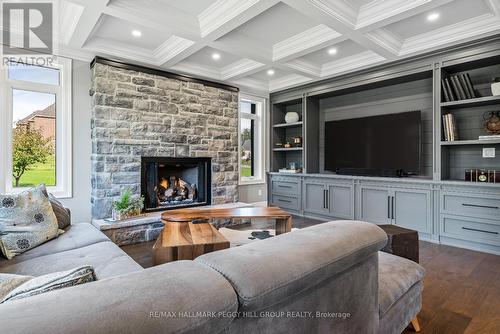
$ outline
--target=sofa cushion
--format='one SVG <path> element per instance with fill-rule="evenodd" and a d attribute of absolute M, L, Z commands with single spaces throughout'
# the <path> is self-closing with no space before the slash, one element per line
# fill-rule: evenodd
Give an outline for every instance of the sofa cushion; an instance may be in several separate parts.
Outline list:
<path fill-rule="evenodd" d="M 64 207 L 55 196 L 47 191 L 45 184 L 42 184 L 38 186 L 49 200 L 55 215 L 58 223 L 59 229 L 64 229 L 68 227 L 71 223 L 71 218 L 69 210 Z"/>
<path fill-rule="evenodd" d="M 0 195 L 0 249 L 8 260 L 58 236 L 58 225 L 54 212 L 48 199 L 39 188 L 34 188 L 15 195 Z"/>
<path fill-rule="evenodd" d="M 30 280 L 34 277 L 30 276 L 10 274 L 1 274 L 0 272 L 0 302 L 6 296 L 13 290 L 17 288 L 17 287 Z"/>
<path fill-rule="evenodd" d="M 68 270 L 80 266 L 89 265 L 93 266 L 97 278 L 100 279 L 142 270 L 142 267 L 139 265 L 116 245 L 110 241 L 97 243 L 87 246 L 62 252 L 47 255 L 27 260 L 22 262 L 3 265 L 0 269 L 1 272 L 23 275 L 39 276 L 59 271 Z"/>
<path fill-rule="evenodd" d="M 404 258 L 383 252 L 379 252 L 379 316 L 381 317 L 407 292 L 416 284 L 423 280 L 425 273 L 425 269 L 417 263 Z"/>
<path fill-rule="evenodd" d="M 229 280 L 237 292 L 241 311 L 252 311 L 262 309 L 276 304 L 317 285 L 366 259 L 385 246 L 388 237 L 378 226 L 369 223 L 353 221 L 337 221 L 318 225 L 238 247 L 228 249 L 207 254 L 194 259 L 215 269 Z"/>
<path fill-rule="evenodd" d="M 26 298 L 59 289 L 78 285 L 90 282 L 95 281 L 95 276 L 93 268 L 90 266 L 83 266 L 71 270 L 53 273 L 37 277 L 34 277 L 15 288 L 2 299 L 0 303 L 9 302 L 14 300 Z"/>
<path fill-rule="evenodd" d="M 38 257 L 62 252 L 109 240 L 106 236 L 89 223 L 79 223 L 69 226 L 64 233 L 57 238 L 30 250 L 29 251 L 17 256 L 11 260 L 5 261 L 0 261 L 0 271 L 3 266 L 21 262 Z"/>

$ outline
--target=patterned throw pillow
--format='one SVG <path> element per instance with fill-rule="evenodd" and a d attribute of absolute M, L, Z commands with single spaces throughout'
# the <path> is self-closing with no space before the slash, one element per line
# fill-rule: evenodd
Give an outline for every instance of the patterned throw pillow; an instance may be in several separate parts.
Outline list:
<path fill-rule="evenodd" d="M 45 184 L 41 184 L 37 187 L 40 188 L 46 197 L 48 197 L 57 220 L 60 229 L 64 229 L 71 225 L 71 219 L 69 211 L 58 201 L 56 197 L 47 191 Z"/>
<path fill-rule="evenodd" d="M 7 259 L 11 259 L 17 255 L 22 253 L 37 246 L 58 236 L 58 224 L 49 200 L 40 189 L 35 188 L 23 192 L 17 195 L 0 195 L 0 249 Z"/>
<path fill-rule="evenodd" d="M 13 290 L 24 283 L 32 279 L 33 278 L 32 276 L 28 276 L 11 274 L 0 274 L 0 300 L 2 300 Z"/>
<path fill-rule="evenodd" d="M 55 290 L 95 281 L 96 279 L 94 271 L 92 266 L 84 266 L 66 271 L 53 273 L 33 278 L 15 288 L 2 299 L 1 299 L 0 303 L 25 298 Z"/>

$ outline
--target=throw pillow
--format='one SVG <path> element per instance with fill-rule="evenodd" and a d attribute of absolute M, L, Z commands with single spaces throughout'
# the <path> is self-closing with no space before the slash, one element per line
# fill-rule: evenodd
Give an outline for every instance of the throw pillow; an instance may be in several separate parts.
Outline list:
<path fill-rule="evenodd" d="M 40 184 L 39 187 L 45 195 L 49 200 L 55 215 L 58 223 L 59 229 L 64 229 L 71 225 L 71 219 L 69 211 L 58 201 L 56 197 L 47 191 L 45 184 Z"/>
<path fill-rule="evenodd" d="M 0 195 L 0 249 L 7 259 L 11 259 L 17 255 L 22 253 L 37 246 L 58 236 L 58 224 L 54 212 L 48 199 L 40 189 L 35 188 L 23 192 L 17 195 Z"/>
<path fill-rule="evenodd" d="M 17 287 L 4 297 L 0 302 L 1 303 L 8 301 L 25 298 L 51 291 L 86 283 L 91 282 L 96 280 L 95 274 L 92 266 L 84 266 L 66 271 L 53 273 L 33 278 Z"/>
<path fill-rule="evenodd" d="M 11 274 L 0 274 L 0 300 L 2 300 L 13 290 L 24 283 L 32 279 L 34 277 L 30 276 L 27 276 Z"/>

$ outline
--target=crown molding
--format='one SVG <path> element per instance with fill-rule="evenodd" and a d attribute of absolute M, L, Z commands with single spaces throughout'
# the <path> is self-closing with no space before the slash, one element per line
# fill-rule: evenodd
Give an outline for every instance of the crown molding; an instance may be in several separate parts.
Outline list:
<path fill-rule="evenodd" d="M 84 7 L 80 5 L 72 3 L 67 1 L 63 1 L 60 8 L 61 14 L 59 17 L 59 25 L 58 29 L 61 35 L 64 44 L 69 44 L 70 41 L 76 29 L 78 23 L 84 11 Z"/>
<path fill-rule="evenodd" d="M 170 68 L 177 72 L 185 73 L 187 74 L 200 76 L 205 78 L 209 78 L 217 80 L 222 80 L 220 76 L 220 71 L 215 68 L 197 64 L 192 62 L 187 61 L 183 61 Z"/>
<path fill-rule="evenodd" d="M 185 50 L 192 46 L 196 42 L 173 35 L 164 42 L 153 51 L 153 55 L 157 60 L 157 64 L 163 64 L 167 62 L 178 55 Z"/>
<path fill-rule="evenodd" d="M 240 89 L 245 88 L 260 92 L 269 93 L 269 86 L 267 82 L 252 78 L 247 77 L 243 78 L 240 78 L 236 80 L 231 80 L 230 82 L 235 85 L 239 87 Z"/>
<path fill-rule="evenodd" d="M 486 3 L 491 10 L 496 16 L 500 17 L 500 0 L 486 0 Z"/>
<path fill-rule="evenodd" d="M 220 71 L 220 79 L 225 80 L 232 78 L 238 77 L 244 75 L 249 75 L 257 71 L 261 68 L 265 66 L 265 64 L 248 59 L 242 59 L 242 60 L 235 62 L 224 67 Z"/>
<path fill-rule="evenodd" d="M 259 0 L 218 0 L 198 15 L 199 25 L 202 37 L 205 37 L 247 10 L 251 7 L 259 2 Z"/>
<path fill-rule="evenodd" d="M 372 51 L 367 51 L 362 53 L 327 63 L 322 66 L 322 77 L 333 76 L 339 75 L 353 70 L 358 70 L 363 68 L 369 66 L 381 63 L 386 61 L 385 58 L 377 54 Z"/>
<path fill-rule="evenodd" d="M 269 89 L 271 92 L 276 91 L 296 85 L 299 85 L 312 81 L 312 79 L 307 77 L 302 76 L 297 74 L 291 74 L 286 76 L 272 80 L 269 83 Z"/>
<path fill-rule="evenodd" d="M 90 50 L 98 54 L 99 53 L 116 57 L 120 59 L 125 59 L 147 64 L 159 65 L 156 58 L 152 55 L 151 51 L 146 49 L 132 46 L 128 44 L 112 41 L 99 37 L 95 37 L 90 41 L 86 44 L 85 49 Z"/>
<path fill-rule="evenodd" d="M 394 34 L 389 30 L 385 28 L 380 28 L 365 34 L 365 37 L 395 55 L 399 55 L 400 52 L 403 46 L 404 40 L 403 40 Z"/>
<path fill-rule="evenodd" d="M 305 74 L 311 76 L 318 78 L 321 77 L 321 68 L 311 63 L 304 60 L 299 59 L 295 59 L 283 64 L 287 67 L 295 70 Z"/>
<path fill-rule="evenodd" d="M 433 0 L 408 0 L 404 1 L 398 0 L 374 0 L 362 6 L 360 9 L 356 24 L 355 29 L 359 29 L 376 23 L 391 17 L 395 16 L 431 2 Z"/>
<path fill-rule="evenodd" d="M 351 29 L 355 29 L 358 14 L 356 9 L 355 9 L 347 2 L 343 0 L 337 1 L 333 3 L 326 0 L 306 0 L 311 4 L 318 9 L 341 22 L 347 26 Z"/>
<path fill-rule="evenodd" d="M 471 38 L 476 38 L 485 37 L 483 35 L 495 33 L 500 31 L 500 18 L 491 14 L 486 14 L 445 27 L 423 34 L 412 37 L 405 40 L 399 55 L 404 56 L 415 53 L 457 42 Z"/>
<path fill-rule="evenodd" d="M 342 34 L 339 33 L 323 24 L 321 24 L 303 32 L 279 42 L 273 45 L 273 61 L 281 60 L 290 56 L 295 56 L 303 52 L 311 52 L 316 50 L 314 49 L 323 47 L 325 43 L 329 43 L 336 39 L 341 38 Z"/>

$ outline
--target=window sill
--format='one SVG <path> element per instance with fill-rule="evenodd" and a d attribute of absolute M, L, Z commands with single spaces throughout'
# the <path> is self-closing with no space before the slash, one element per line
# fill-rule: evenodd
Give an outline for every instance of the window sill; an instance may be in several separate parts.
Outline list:
<path fill-rule="evenodd" d="M 266 181 L 262 179 L 257 179 L 259 180 L 239 180 L 238 185 L 241 186 L 255 185 L 259 185 L 266 184 Z"/>

